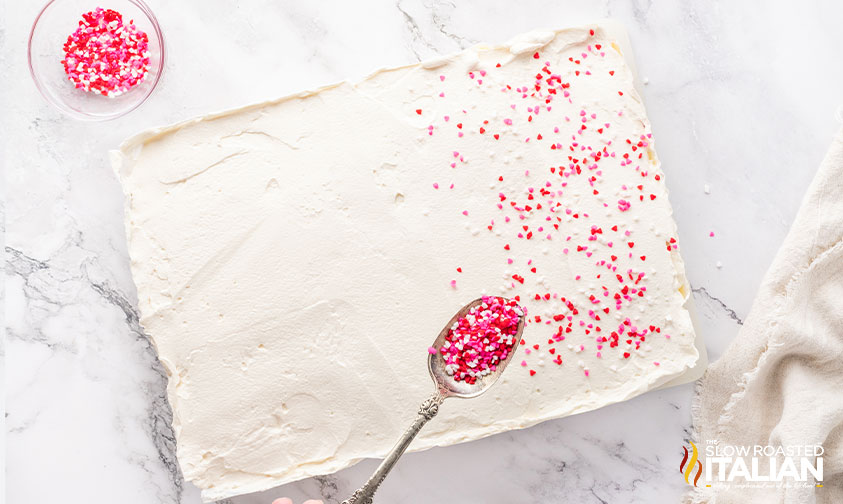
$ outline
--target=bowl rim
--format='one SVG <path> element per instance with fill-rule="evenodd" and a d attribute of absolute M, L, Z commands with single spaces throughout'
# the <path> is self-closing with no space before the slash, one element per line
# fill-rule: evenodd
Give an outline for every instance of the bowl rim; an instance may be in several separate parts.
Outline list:
<path fill-rule="evenodd" d="M 122 0 L 133 4 L 141 10 L 151 23 L 160 47 L 160 56 L 156 73 L 149 89 L 143 97 L 130 107 L 117 113 L 105 115 L 96 115 L 83 112 L 72 108 L 52 97 L 36 74 L 33 62 L 33 40 L 38 24 L 48 8 L 54 4 L 64 0 L 49 0 L 40 10 L 32 24 L 29 34 L 27 46 L 27 61 L 30 74 L 39 92 L 45 100 L 63 113 L 77 119 L 88 121 L 106 121 L 121 117 L 140 107 L 156 89 L 164 70 L 166 53 L 164 37 L 159 22 L 150 7 L 142 0 Z"/>

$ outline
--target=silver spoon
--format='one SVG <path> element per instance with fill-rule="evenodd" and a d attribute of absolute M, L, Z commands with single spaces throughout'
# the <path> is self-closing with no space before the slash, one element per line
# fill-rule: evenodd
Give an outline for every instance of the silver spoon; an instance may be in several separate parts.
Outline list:
<path fill-rule="evenodd" d="M 524 328 L 525 320 L 523 309 L 519 308 L 519 320 L 515 336 L 515 343 L 505 359 L 497 363 L 495 371 L 477 378 L 474 384 L 454 380 L 445 370 L 445 360 L 438 354 L 428 354 L 428 369 L 436 387 L 434 394 L 422 403 L 415 421 L 389 453 L 366 483 L 342 504 L 371 504 L 375 492 L 424 425 L 438 413 L 439 407 L 447 397 L 473 398 L 482 394 L 496 382 L 516 352 Z M 433 348 L 441 348 L 450 329 L 457 320 L 463 317 L 474 307 L 482 304 L 483 299 L 479 298 L 466 305 L 456 313 L 439 334 L 433 344 Z M 506 302 L 510 301 L 501 297 Z"/>

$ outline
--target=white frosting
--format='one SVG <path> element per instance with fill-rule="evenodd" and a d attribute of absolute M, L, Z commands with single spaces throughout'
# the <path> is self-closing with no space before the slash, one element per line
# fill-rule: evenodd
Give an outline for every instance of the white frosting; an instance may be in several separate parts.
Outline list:
<path fill-rule="evenodd" d="M 218 499 L 344 468 L 364 457 L 383 457 L 433 388 L 426 367 L 427 347 L 458 308 L 483 293 L 519 296 L 531 315 L 543 320 L 528 326 L 514 362 L 490 392 L 474 400 L 448 400 L 410 448 L 416 450 L 466 441 L 619 402 L 663 384 L 697 362 L 693 329 L 684 305 L 688 292 L 680 255 L 665 246 L 676 233 L 663 177 L 651 142 L 633 152 L 625 139 L 636 141 L 650 130 L 628 66 L 600 27 L 528 34 L 503 47 L 479 46 L 437 62 L 378 72 L 360 83 L 345 82 L 316 91 L 182 123 L 130 139 L 113 158 L 127 194 L 126 227 L 143 326 L 153 339 L 168 373 L 179 459 L 185 477 L 201 487 L 204 500 Z M 637 350 L 622 338 L 617 349 L 605 344 L 598 358 L 595 336 L 616 330 L 626 316 L 638 327 L 659 326 Z M 570 100 L 558 92 L 547 111 L 544 97 L 528 96 L 544 62 L 570 86 Z M 559 299 L 535 301 L 536 292 L 563 295 L 580 310 L 564 342 L 546 344 L 559 323 L 545 324 L 555 313 L 571 314 Z M 631 296 L 617 312 L 612 295 L 623 286 L 615 277 L 629 269 L 644 272 L 645 297 Z M 604 147 L 609 154 L 581 174 L 563 178 L 548 168 L 570 166 L 569 156 L 593 162 L 589 154 Z M 529 186 L 545 208 L 521 220 L 509 202 L 526 205 Z M 616 253 L 617 272 L 594 265 Z M 562 196 L 538 197 L 548 181 Z M 558 202 L 558 220 L 545 221 L 551 202 Z M 535 233 L 531 240 L 516 237 L 524 224 Z M 595 241 L 588 241 L 592 224 L 603 229 Z M 587 334 L 579 320 L 603 327 Z M 619 198 L 631 202 L 628 212 L 618 209 Z M 526 99 L 513 88 L 530 87 Z M 499 193 L 508 195 L 501 211 Z M 583 116 L 588 128 L 578 135 Z M 602 321 L 587 317 L 591 308 Z"/>

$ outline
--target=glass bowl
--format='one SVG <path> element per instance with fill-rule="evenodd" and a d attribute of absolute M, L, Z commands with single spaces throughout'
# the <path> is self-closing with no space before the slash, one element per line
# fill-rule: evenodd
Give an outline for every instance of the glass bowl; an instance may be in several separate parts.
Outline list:
<path fill-rule="evenodd" d="M 113 119 L 124 115 L 141 105 L 152 93 L 159 81 L 164 67 L 164 41 L 160 27 L 153 13 L 142 0 L 100 0 L 58 0 L 51 0 L 43 8 L 35 19 L 30 34 L 28 48 L 28 57 L 30 72 L 40 93 L 53 105 L 63 112 L 78 119 L 96 121 Z M 148 73 L 143 81 L 122 94 L 110 97 L 76 88 L 66 75 L 61 61 L 64 57 L 63 46 L 67 39 L 77 28 L 83 14 L 93 10 L 98 7 L 115 10 L 123 15 L 124 24 L 132 20 L 139 29 L 147 33 L 149 40 L 148 45 L 150 61 Z"/>

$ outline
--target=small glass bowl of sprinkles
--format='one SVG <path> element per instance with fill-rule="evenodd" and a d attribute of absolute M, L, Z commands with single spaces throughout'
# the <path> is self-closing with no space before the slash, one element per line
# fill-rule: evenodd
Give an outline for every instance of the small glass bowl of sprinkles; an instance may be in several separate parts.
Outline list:
<path fill-rule="evenodd" d="M 164 65 L 164 41 L 160 27 L 153 13 L 142 0 L 104 0 L 102 6 L 87 0 L 51 0 L 43 7 L 32 26 L 29 41 L 29 68 L 35 84 L 46 100 L 63 112 L 78 119 L 93 121 L 115 119 L 139 107 L 151 94 L 160 80 Z"/>

